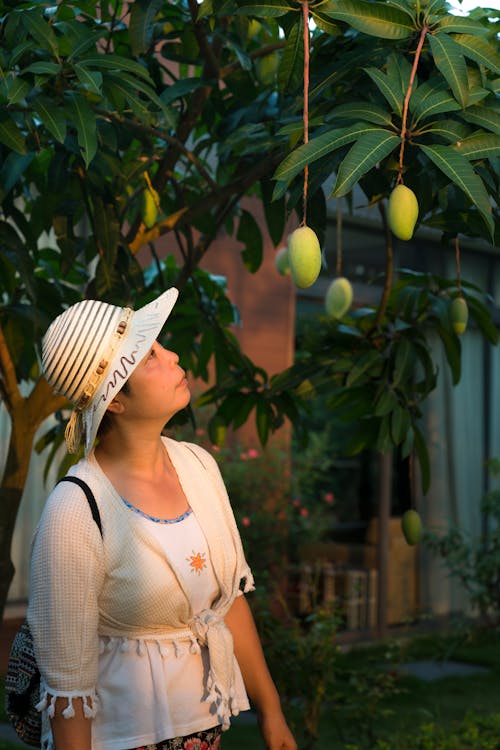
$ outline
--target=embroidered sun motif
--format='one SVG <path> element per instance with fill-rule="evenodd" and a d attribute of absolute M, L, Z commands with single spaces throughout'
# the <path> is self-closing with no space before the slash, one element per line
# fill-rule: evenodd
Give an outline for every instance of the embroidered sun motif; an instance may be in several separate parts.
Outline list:
<path fill-rule="evenodd" d="M 196 572 L 199 576 L 203 570 L 207 566 L 205 553 L 195 553 L 193 549 L 192 555 L 186 558 L 186 559 L 190 564 L 192 572 Z"/>

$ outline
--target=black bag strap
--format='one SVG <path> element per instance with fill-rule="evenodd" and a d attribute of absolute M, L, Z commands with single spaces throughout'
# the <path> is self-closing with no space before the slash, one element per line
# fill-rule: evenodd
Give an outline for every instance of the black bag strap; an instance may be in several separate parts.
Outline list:
<path fill-rule="evenodd" d="M 75 476 L 66 476 L 58 481 L 67 481 L 75 483 L 82 489 L 86 496 L 91 510 L 92 516 L 99 530 L 102 538 L 103 534 L 101 520 L 97 504 L 94 496 L 89 486 L 81 479 Z"/>

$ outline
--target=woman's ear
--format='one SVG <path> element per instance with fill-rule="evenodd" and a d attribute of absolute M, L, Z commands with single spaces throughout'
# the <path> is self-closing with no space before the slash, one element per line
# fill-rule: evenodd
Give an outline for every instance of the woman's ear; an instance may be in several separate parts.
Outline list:
<path fill-rule="evenodd" d="M 124 405 L 121 400 L 117 397 L 115 397 L 108 406 L 106 411 L 115 414 L 122 414 L 125 409 Z"/>

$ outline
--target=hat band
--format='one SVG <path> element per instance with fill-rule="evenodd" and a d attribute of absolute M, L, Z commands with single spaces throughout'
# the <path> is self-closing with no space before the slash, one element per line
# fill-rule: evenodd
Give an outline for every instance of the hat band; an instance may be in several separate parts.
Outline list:
<path fill-rule="evenodd" d="M 83 426 L 82 413 L 91 401 L 98 387 L 102 381 L 113 355 L 116 350 L 126 331 L 129 323 L 134 312 L 131 308 L 123 308 L 122 317 L 114 333 L 111 341 L 106 351 L 100 360 L 98 365 L 87 382 L 82 394 L 76 403 L 65 431 L 65 439 L 69 453 L 76 453 L 80 444 L 83 432 Z"/>
<path fill-rule="evenodd" d="M 116 349 L 127 329 L 130 320 L 134 311 L 130 308 L 123 308 L 123 316 L 103 357 L 101 358 L 97 367 L 89 379 L 84 389 L 82 394 L 75 405 L 75 410 L 80 411 L 84 410 L 88 405 L 92 399 L 99 385 L 102 381 L 105 373 Z"/>

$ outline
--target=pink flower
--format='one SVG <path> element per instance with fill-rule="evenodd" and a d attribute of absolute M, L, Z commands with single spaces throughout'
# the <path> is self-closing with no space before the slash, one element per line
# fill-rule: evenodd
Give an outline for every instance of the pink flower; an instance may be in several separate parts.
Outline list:
<path fill-rule="evenodd" d="M 209 746 L 205 741 L 198 738 L 193 738 L 185 741 L 183 746 L 183 750 L 209 750 Z"/>
<path fill-rule="evenodd" d="M 246 452 L 242 452 L 241 454 L 240 452 L 240 459 L 245 461 L 246 460 L 248 459 L 248 454 Z"/>
<path fill-rule="evenodd" d="M 324 497 L 324 501 L 329 504 L 333 503 L 335 499 L 334 496 L 335 495 L 331 492 L 327 492 L 329 493 L 325 493 Z"/>
<path fill-rule="evenodd" d="M 220 452 L 220 447 L 216 445 L 212 445 L 211 448 L 212 451 L 216 453 L 219 452 Z"/>
<path fill-rule="evenodd" d="M 303 517 L 307 517 L 309 514 L 309 512 L 307 508 L 301 508 L 300 511 L 300 515 Z"/>
<path fill-rule="evenodd" d="M 295 498 L 292 502 L 293 506 L 298 508 L 301 505 L 300 500 L 296 499 Z"/>
<path fill-rule="evenodd" d="M 202 428 L 197 428 L 195 432 L 197 436 L 203 436 L 205 433 L 204 429 Z"/>
<path fill-rule="evenodd" d="M 243 526 L 250 526 L 251 522 L 248 516 L 243 516 L 242 520 L 241 518 L 241 524 L 242 522 Z"/>
<path fill-rule="evenodd" d="M 258 458 L 259 454 L 259 453 L 256 449 L 252 448 L 248 450 L 248 454 L 247 454 L 249 459 L 253 459 Z"/>

